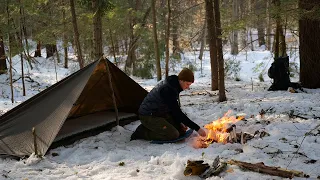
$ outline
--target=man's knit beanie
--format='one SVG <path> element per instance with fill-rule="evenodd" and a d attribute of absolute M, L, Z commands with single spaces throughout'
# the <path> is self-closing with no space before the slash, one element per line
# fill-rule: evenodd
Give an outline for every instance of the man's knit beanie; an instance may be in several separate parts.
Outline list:
<path fill-rule="evenodd" d="M 178 76 L 178 79 L 183 81 L 192 82 L 193 84 L 194 80 L 194 76 L 193 72 L 189 69 L 188 68 L 184 68 L 183 71 L 182 69 Z"/>

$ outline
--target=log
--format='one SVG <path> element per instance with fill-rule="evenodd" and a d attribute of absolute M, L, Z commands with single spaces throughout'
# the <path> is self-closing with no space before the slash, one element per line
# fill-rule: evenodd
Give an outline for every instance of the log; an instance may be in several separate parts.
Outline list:
<path fill-rule="evenodd" d="M 287 178 L 293 178 L 294 176 L 299 177 L 307 177 L 309 176 L 300 171 L 292 170 L 288 170 L 277 167 L 265 166 L 263 162 L 258 163 L 254 164 L 240 161 L 235 160 L 231 160 L 226 163 L 233 165 L 236 165 L 243 169 L 252 171 L 265 174 L 282 177 Z"/>

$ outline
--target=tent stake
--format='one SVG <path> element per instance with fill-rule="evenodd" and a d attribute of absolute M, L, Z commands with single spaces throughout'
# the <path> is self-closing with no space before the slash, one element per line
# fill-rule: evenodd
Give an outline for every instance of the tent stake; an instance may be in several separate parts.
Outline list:
<path fill-rule="evenodd" d="M 32 128 L 32 132 L 34 139 L 34 145 L 35 155 L 38 156 L 38 155 L 37 151 L 38 153 L 37 149 L 36 136 L 35 127 Z"/>
<path fill-rule="evenodd" d="M 119 125 L 119 118 L 118 109 L 117 107 L 115 95 L 112 83 L 111 74 L 109 68 L 108 62 L 109 61 L 105 60 L 106 64 L 106 70 L 108 74 L 110 87 L 112 92 L 112 97 L 115 110 L 116 116 L 116 121 L 118 127 Z"/>

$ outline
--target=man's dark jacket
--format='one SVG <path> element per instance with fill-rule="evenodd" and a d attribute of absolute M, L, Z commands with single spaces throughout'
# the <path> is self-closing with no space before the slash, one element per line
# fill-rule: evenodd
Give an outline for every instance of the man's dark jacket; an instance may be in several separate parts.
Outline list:
<path fill-rule="evenodd" d="M 195 123 L 188 118 L 181 110 L 179 104 L 179 93 L 183 90 L 180 85 L 178 78 L 179 77 L 175 75 L 170 75 L 166 80 L 162 81 L 153 88 L 148 94 L 145 98 L 140 106 L 139 110 L 139 114 L 149 116 L 164 117 L 171 116 L 177 123 L 182 123 L 192 129 L 198 131 L 200 127 Z"/>

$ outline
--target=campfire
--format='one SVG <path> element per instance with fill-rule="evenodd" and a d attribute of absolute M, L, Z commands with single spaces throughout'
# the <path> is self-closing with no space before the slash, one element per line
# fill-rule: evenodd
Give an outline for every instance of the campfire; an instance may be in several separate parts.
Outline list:
<path fill-rule="evenodd" d="M 236 123 L 239 121 L 244 119 L 244 116 L 230 116 L 231 112 L 231 110 L 229 110 L 223 117 L 208 124 L 204 126 L 208 131 L 207 132 L 207 138 L 201 138 L 200 136 L 196 143 L 194 143 L 194 147 L 199 148 L 205 148 L 209 146 L 211 144 L 216 142 L 217 143 L 224 143 L 222 144 L 231 143 L 238 143 L 245 144 L 248 139 L 252 139 L 253 137 L 254 136 L 248 133 L 242 133 L 244 132 L 237 133 L 236 128 Z"/>

